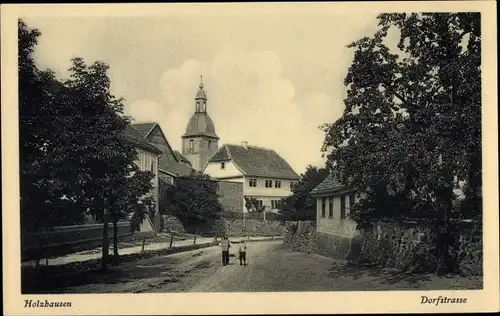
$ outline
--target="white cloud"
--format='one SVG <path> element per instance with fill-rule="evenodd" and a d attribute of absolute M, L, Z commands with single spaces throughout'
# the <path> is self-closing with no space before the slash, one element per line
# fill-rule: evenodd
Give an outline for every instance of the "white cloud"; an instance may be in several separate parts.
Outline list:
<path fill-rule="evenodd" d="M 177 149 L 181 149 L 181 138 L 190 117 L 194 111 L 194 99 L 202 73 L 208 100 L 208 112 L 215 124 L 221 143 L 239 143 L 244 140 L 254 145 L 273 148 L 283 156 L 297 172 L 303 172 L 307 164 L 317 165 L 322 163 L 320 149 L 324 136 L 317 126 L 334 120 L 342 115 L 342 109 L 325 92 L 319 91 L 310 92 L 300 99 L 296 98 L 294 84 L 282 74 L 283 66 L 277 51 L 259 50 L 247 52 L 234 47 L 225 47 L 208 62 L 192 60 L 185 61 L 179 67 L 166 70 L 159 83 L 162 94 L 161 102 L 142 100 L 133 102 L 127 108 L 127 113 L 133 116 L 139 121 L 158 121 L 172 146 Z"/>

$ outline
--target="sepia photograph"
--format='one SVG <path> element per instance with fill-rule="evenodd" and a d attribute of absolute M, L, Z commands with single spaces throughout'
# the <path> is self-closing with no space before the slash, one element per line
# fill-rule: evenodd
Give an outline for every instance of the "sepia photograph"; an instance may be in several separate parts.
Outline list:
<path fill-rule="evenodd" d="M 309 306 L 302 296 L 311 293 L 333 296 L 342 304 L 339 294 L 361 302 L 361 295 L 402 293 L 413 294 L 412 305 L 431 313 L 446 308 L 470 310 L 488 288 L 490 308 L 498 309 L 498 204 L 496 50 L 494 16 L 484 14 L 492 2 L 471 1 L 462 9 L 453 9 L 453 2 L 433 9 L 401 3 L 401 10 L 384 1 L 360 11 L 364 3 L 289 3 L 118 5 L 61 6 L 61 10 L 46 5 L 2 6 L 2 29 L 9 23 L 9 35 L 2 30 L 2 69 L 6 68 L 3 43 L 9 39 L 9 101 L 4 95 L 7 72 L 2 70 L 2 127 L 2 144 L 9 137 L 9 164 L 15 168 L 9 181 L 3 181 L 3 192 L 13 204 L 3 207 L 4 251 L 12 252 L 10 271 L 17 271 L 15 315 L 84 313 L 85 295 L 132 294 L 113 301 L 116 314 L 138 313 L 139 296 L 154 305 L 170 297 L 189 305 L 191 294 L 219 306 L 208 293 L 290 295 Z M 144 309 L 166 314 L 186 314 L 188 306 L 157 310 Z M 236 295 L 230 313 L 247 313 L 253 310 L 239 310 Z M 326 306 L 323 310 L 336 311 L 335 306 Z M 494 77 L 484 81 L 487 70 Z"/>

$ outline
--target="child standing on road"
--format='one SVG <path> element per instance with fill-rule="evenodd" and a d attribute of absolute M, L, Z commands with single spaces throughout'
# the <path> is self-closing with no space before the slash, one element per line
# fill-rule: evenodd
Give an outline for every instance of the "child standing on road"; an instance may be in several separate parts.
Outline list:
<path fill-rule="evenodd" d="M 240 265 L 245 265 L 246 267 L 246 250 L 247 248 L 246 243 L 244 239 L 243 238 L 239 244 L 239 257 Z"/>
<path fill-rule="evenodd" d="M 223 237 L 222 241 L 221 239 L 221 244 L 220 244 L 222 252 L 222 262 L 223 266 L 227 266 L 225 265 L 229 264 L 229 251 L 230 243 L 227 237 Z"/>

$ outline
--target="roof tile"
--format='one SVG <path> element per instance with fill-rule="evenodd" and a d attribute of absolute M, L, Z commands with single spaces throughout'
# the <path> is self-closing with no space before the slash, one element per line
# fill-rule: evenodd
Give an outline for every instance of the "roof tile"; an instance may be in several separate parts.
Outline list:
<path fill-rule="evenodd" d="M 317 195 L 325 193 L 333 193 L 341 191 L 348 189 L 342 184 L 341 183 L 337 177 L 332 174 L 329 174 L 320 184 L 310 191 L 311 196 L 312 195 Z"/>
<path fill-rule="evenodd" d="M 273 150 L 265 148 L 253 146 L 223 145 L 219 150 L 210 160 L 211 162 L 215 162 L 231 160 L 239 167 L 244 174 L 248 176 L 263 177 L 289 179 L 296 179 L 300 178 L 297 174 L 287 162 Z"/>

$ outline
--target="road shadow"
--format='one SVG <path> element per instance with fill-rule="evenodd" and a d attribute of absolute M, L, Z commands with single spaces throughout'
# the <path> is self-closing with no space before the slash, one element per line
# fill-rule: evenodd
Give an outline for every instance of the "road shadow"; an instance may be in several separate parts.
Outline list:
<path fill-rule="evenodd" d="M 412 285 L 431 280 L 432 276 L 431 274 L 401 272 L 395 269 L 372 266 L 368 265 L 360 266 L 347 263 L 340 264 L 336 263 L 329 269 L 328 274 L 330 278 L 350 277 L 354 280 L 358 280 L 364 278 L 371 278 L 382 284 L 388 284 L 390 285 L 403 282 Z"/>
<path fill-rule="evenodd" d="M 202 260 L 193 265 L 184 267 L 177 265 L 177 259 L 169 257 L 156 257 L 145 260 L 130 261 L 124 262 L 117 266 L 110 265 L 107 271 L 101 271 L 99 261 L 85 263 L 81 268 L 74 264 L 70 267 L 66 266 L 42 266 L 39 272 L 36 274 L 32 271 L 24 271 L 22 278 L 22 294 L 57 294 L 64 293 L 66 288 L 96 284 L 122 284 L 139 280 L 158 279 L 155 283 L 158 287 L 166 284 L 179 282 L 179 279 L 195 270 L 199 270 L 208 268 L 215 264 L 207 260 Z M 192 256 L 198 256 L 197 252 Z"/>

